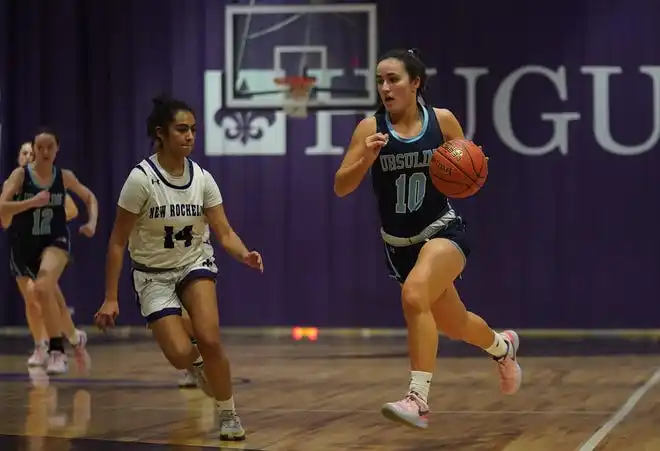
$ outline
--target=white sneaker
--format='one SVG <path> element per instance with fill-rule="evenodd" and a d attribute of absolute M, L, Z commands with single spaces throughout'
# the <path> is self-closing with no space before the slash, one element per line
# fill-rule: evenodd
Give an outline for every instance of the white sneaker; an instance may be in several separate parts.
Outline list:
<path fill-rule="evenodd" d="M 33 353 L 29 358 L 26 364 L 30 367 L 42 367 L 46 366 L 48 359 L 48 349 L 46 345 L 36 345 L 34 349 Z"/>
<path fill-rule="evenodd" d="M 184 370 L 181 379 L 179 379 L 178 384 L 179 388 L 193 388 L 197 387 L 197 384 L 196 379 L 194 374 L 187 370 Z"/>
<path fill-rule="evenodd" d="M 225 441 L 242 441 L 246 439 L 246 432 L 242 425 L 241 421 L 238 415 L 235 411 L 220 411 L 218 413 L 220 425 L 220 440 Z"/>
<path fill-rule="evenodd" d="M 51 351 L 49 354 L 46 369 L 47 374 L 52 375 L 64 374 L 68 372 L 68 359 L 65 353 L 58 351 Z"/>

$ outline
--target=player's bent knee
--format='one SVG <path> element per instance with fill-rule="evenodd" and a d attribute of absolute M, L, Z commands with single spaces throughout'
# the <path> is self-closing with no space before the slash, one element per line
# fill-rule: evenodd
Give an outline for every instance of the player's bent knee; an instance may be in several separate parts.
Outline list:
<path fill-rule="evenodd" d="M 204 329 L 201 331 L 197 332 L 195 337 L 200 353 L 203 355 L 207 353 L 221 353 L 222 351 L 219 328 L 217 327 L 209 327 Z"/>
<path fill-rule="evenodd" d="M 418 278 L 413 276 L 408 278 L 404 283 L 402 287 L 402 304 L 405 313 L 415 313 L 427 311 L 431 308 L 430 300 L 426 294 L 426 283 Z"/>
<path fill-rule="evenodd" d="M 37 302 L 41 304 L 48 302 L 51 300 L 52 287 L 47 278 L 37 278 L 32 285 L 32 298 Z"/>
<path fill-rule="evenodd" d="M 172 366 L 173 366 L 177 369 L 181 370 L 189 368 L 192 362 L 191 357 L 193 350 L 192 344 L 188 341 L 183 342 L 172 342 L 162 349 L 163 353 Z"/>
<path fill-rule="evenodd" d="M 183 335 L 179 337 L 168 337 L 167 339 L 163 339 L 162 335 L 159 333 L 157 338 L 162 351 L 165 356 L 172 366 L 178 369 L 185 369 L 189 368 L 193 361 L 196 353 L 194 348 L 189 339 Z"/>
<path fill-rule="evenodd" d="M 29 283 L 22 292 L 24 293 L 24 300 L 26 308 L 33 309 L 39 309 L 40 305 L 38 300 L 35 295 L 34 287 L 32 283 Z"/>

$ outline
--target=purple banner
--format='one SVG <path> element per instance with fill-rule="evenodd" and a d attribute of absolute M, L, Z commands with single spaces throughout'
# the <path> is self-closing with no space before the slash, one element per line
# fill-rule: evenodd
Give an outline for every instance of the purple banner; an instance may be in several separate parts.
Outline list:
<path fill-rule="evenodd" d="M 660 165 L 660 27 L 660 2 L 564 1 L 540 4 L 467 2 L 440 3 L 431 15 L 427 1 L 381 2 L 377 12 L 378 55 L 393 47 L 419 47 L 432 75 L 425 97 L 432 104 L 453 110 L 470 138 L 481 144 L 490 158 L 490 174 L 485 188 L 475 197 L 454 203 L 467 222 L 473 251 L 459 288 L 466 304 L 496 326 L 539 328 L 658 328 L 657 294 L 660 290 L 660 236 L 656 229 L 660 191 L 655 185 L 655 171 Z M 103 296 L 104 258 L 119 189 L 133 165 L 150 152 L 144 124 L 153 96 L 166 89 L 196 107 L 200 130 L 195 158 L 213 173 L 222 191 L 230 221 L 247 244 L 263 253 L 266 271 L 262 277 L 219 253 L 221 275 L 218 290 L 223 325 L 304 325 L 350 327 L 402 327 L 398 285 L 387 277 L 373 194 L 367 182 L 345 200 L 333 196 L 333 177 L 356 122 L 370 110 L 350 108 L 313 113 L 306 119 L 289 119 L 280 110 L 226 108 L 225 2 L 212 0 L 182 3 L 172 0 L 62 2 L 0 0 L 0 24 L 14 24 L 0 29 L 0 113 L 3 177 L 9 174 L 19 146 L 39 124 L 50 124 L 61 132 L 60 165 L 71 169 L 96 193 L 101 204 L 101 218 L 96 238 L 73 237 L 74 264 L 66 271 L 62 285 L 79 323 L 89 323 Z M 7 267 L 0 282 L 5 292 L 0 309 L 2 324 L 24 324 L 22 304 Z M 121 324 L 141 324 L 126 271 L 122 279 Z M 259 30 L 245 62 L 274 54 L 267 40 L 257 42 Z M 342 70 L 352 55 L 327 50 L 327 68 Z M 352 53 L 367 70 L 368 44 Z M 324 27 L 328 44 L 313 43 L 322 50 L 341 37 Z M 261 19 L 263 29 L 277 24 Z"/>

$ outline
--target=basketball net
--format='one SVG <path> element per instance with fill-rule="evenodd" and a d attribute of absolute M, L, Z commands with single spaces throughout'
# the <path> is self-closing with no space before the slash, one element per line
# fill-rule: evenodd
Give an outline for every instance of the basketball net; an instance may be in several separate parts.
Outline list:
<path fill-rule="evenodd" d="M 311 90 L 316 82 L 316 78 L 300 76 L 286 77 L 275 78 L 274 81 L 277 85 L 287 87 L 283 104 L 283 110 L 288 116 L 296 118 L 303 118 L 307 117 L 308 113 L 307 109 L 309 101 Z"/>

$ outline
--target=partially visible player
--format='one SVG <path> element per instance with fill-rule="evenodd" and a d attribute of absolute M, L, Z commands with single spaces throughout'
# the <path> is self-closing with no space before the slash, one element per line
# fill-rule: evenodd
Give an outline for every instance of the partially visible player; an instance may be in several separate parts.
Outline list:
<path fill-rule="evenodd" d="M 29 278 L 20 276 L 15 273 L 11 264 L 12 260 L 10 256 L 10 268 L 15 276 L 20 293 L 24 300 L 28 327 L 34 341 L 34 349 L 32 354 L 27 361 L 28 366 L 46 366 L 48 359 L 48 352 L 49 338 L 42 318 L 41 309 L 35 299 L 31 299 L 27 292 L 27 285 Z M 17 159 L 18 167 L 23 167 L 32 162 L 33 158 L 32 142 L 26 142 L 21 145 Z M 7 230 L 11 227 L 12 215 L 6 215 L 1 218 L 2 227 Z M 8 183 L 5 180 L 3 187 Z"/>
<path fill-rule="evenodd" d="M 16 277 L 17 285 L 25 303 L 27 324 L 34 341 L 34 349 L 32 355 L 28 358 L 27 365 L 31 367 L 45 367 L 48 374 L 61 374 L 66 372 L 68 368 L 66 354 L 62 354 L 62 358 L 58 357 L 59 342 L 62 340 L 61 336 L 48 337 L 40 306 L 36 299 L 28 295 L 28 288 L 29 278 L 22 276 L 14 269 L 10 258 L 10 268 Z M 63 334 L 72 345 L 74 349 L 77 363 L 81 369 L 88 369 L 91 361 L 86 350 L 87 336 L 84 331 L 76 329 L 59 284 L 55 295 L 57 299 Z M 31 142 L 26 142 L 21 145 L 17 159 L 18 167 L 24 167 L 33 161 L 34 155 Z M 79 211 L 71 196 L 67 193 L 65 201 L 65 207 L 67 222 L 78 217 Z M 13 217 L 9 216 L 0 217 L 3 228 L 10 229 Z M 52 340 L 55 354 L 49 354 Z"/>
<path fill-rule="evenodd" d="M 195 144 L 196 122 L 193 110 L 184 102 L 166 97 L 155 98 L 153 109 L 147 120 L 147 132 L 154 146 L 155 154 L 139 163 L 130 173 L 121 191 L 114 225 L 108 247 L 106 267 L 106 293 L 104 303 L 95 316 L 95 322 L 100 328 L 112 327 L 119 312 L 117 294 L 124 253 L 127 243 L 132 264 L 132 281 L 144 316 L 164 355 L 175 368 L 191 370 L 200 379 L 206 373 L 206 382 L 199 384 L 214 396 L 220 423 L 220 439 L 225 440 L 245 440 L 245 431 L 235 409 L 232 391 L 230 365 L 220 340 L 218 310 L 215 281 L 217 270 L 212 247 L 205 238 L 209 225 L 225 250 L 239 261 L 257 270 L 263 271 L 261 256 L 256 251 L 249 251 L 231 227 L 225 214 L 221 193 L 212 175 L 188 158 Z M 189 314 L 197 343 L 197 348 L 192 344 L 181 317 L 183 306 Z"/>
<path fill-rule="evenodd" d="M 411 369 L 409 391 L 401 401 L 384 404 L 382 412 L 387 418 L 415 427 L 428 428 L 428 397 L 438 349 L 438 329 L 453 339 L 462 340 L 483 349 L 495 359 L 499 373 L 501 390 L 507 394 L 515 394 L 521 383 L 521 370 L 516 358 L 519 342 L 518 335 L 514 331 L 495 332 L 477 315 L 467 311 L 454 285 L 454 281 L 462 272 L 470 252 L 463 221 L 453 208 L 446 197 L 434 188 L 427 169 L 434 151 L 445 141 L 464 138 L 461 126 L 450 111 L 425 105 L 420 96 L 426 81 L 426 68 L 414 51 L 392 51 L 382 57 L 377 66 L 376 77 L 381 105 L 376 114 L 361 121 L 356 128 L 342 163 L 335 176 L 334 190 L 340 198 L 354 191 L 369 171 L 377 201 L 387 262 L 391 274 L 401 285 L 402 305 L 408 331 L 408 347 Z"/>
<path fill-rule="evenodd" d="M 96 227 L 97 205 L 95 196 L 68 170 L 61 170 L 53 165 L 59 147 L 59 141 L 54 132 L 44 129 L 37 134 L 32 143 L 34 162 L 26 161 L 27 146 L 23 144 L 19 159 L 19 165 L 4 184 L 0 202 L 0 215 L 4 227 L 8 228 L 11 244 L 11 267 L 28 310 L 28 322 L 37 344 L 35 352 L 29 360 L 28 365 L 46 365 L 48 373 L 59 374 L 67 371 L 67 362 L 62 335 L 66 336 L 74 349 L 77 361 L 81 366 L 88 367 L 90 361 L 86 349 L 87 336 L 84 332 L 76 329 L 58 283 L 60 276 L 69 260 L 70 238 L 66 222 L 78 214 L 75 204 L 66 191 L 70 189 L 81 197 L 89 208 L 89 222 L 81 227 L 81 233 L 92 236 Z M 47 348 L 43 345 L 44 337 L 50 337 Z"/>

